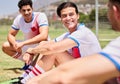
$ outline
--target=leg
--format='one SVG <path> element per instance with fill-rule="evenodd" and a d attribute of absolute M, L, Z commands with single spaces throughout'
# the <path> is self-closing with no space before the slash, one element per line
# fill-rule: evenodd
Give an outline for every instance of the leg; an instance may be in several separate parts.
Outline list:
<path fill-rule="evenodd" d="M 69 62 L 63 64 L 54 69 L 49 71 L 30 80 L 29 80 L 27 84 L 39 84 L 37 83 L 42 84 L 101 84 L 105 82 L 105 81 L 118 76 L 120 75 L 118 70 L 116 68 L 113 63 L 106 58 L 100 55 L 95 55 L 91 56 L 87 56 L 79 59 L 79 58 Z"/>
<path fill-rule="evenodd" d="M 56 54 L 55 63 L 56 67 L 57 66 L 64 63 L 72 60 L 74 59 L 76 59 L 67 52 L 62 52 L 64 53 L 60 53 Z"/>
<path fill-rule="evenodd" d="M 45 72 L 51 70 L 52 69 L 54 64 L 57 66 L 61 64 L 71 60 L 74 59 L 71 55 L 70 56 L 68 52 L 62 52 L 64 53 L 51 54 L 53 55 L 46 56 L 42 56 L 42 57 L 39 61 L 39 58 L 36 64 L 32 70 L 27 77 L 26 77 L 20 82 L 24 83 L 29 79 L 39 75 L 40 74 L 44 73 L 45 70 Z"/>
<path fill-rule="evenodd" d="M 47 56 L 42 56 L 42 58 L 38 59 L 40 58 L 38 58 L 37 62 L 28 75 L 24 77 L 25 78 L 21 80 L 22 83 L 26 83 L 26 81 L 34 77 L 44 73 L 45 72 L 53 68 L 54 63 L 55 59 L 55 56 L 54 55 L 51 55 Z M 41 57 L 41 55 L 39 56 Z"/>
<path fill-rule="evenodd" d="M 4 44 L 3 42 L 2 48 L 3 52 L 9 55 L 10 56 L 11 56 L 15 55 L 16 51 L 15 50 L 9 43 L 10 42 L 5 42 Z"/>

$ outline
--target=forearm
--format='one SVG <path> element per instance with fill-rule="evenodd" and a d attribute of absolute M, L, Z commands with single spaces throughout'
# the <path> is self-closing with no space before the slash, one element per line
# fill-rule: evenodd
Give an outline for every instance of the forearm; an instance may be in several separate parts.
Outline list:
<path fill-rule="evenodd" d="M 48 55 L 58 53 L 63 52 L 73 47 L 74 46 L 76 46 L 76 43 L 73 41 L 69 39 L 65 39 L 67 40 L 59 41 L 60 42 L 49 41 L 41 42 L 38 46 L 34 48 L 27 52 L 37 53 L 41 53 L 43 55 Z"/>
<path fill-rule="evenodd" d="M 12 45 L 14 45 L 16 42 L 15 36 L 14 36 L 10 34 L 8 34 L 7 38 L 8 42 Z"/>

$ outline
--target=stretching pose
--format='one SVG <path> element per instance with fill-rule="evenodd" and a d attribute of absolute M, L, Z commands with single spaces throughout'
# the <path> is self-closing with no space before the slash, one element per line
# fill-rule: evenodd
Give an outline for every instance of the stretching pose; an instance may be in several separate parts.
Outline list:
<path fill-rule="evenodd" d="M 102 84 L 106 81 L 113 78 L 118 77 L 116 80 L 117 80 L 118 84 L 120 84 L 120 78 L 119 80 L 120 72 L 120 37 L 117 38 L 109 43 L 102 51 L 97 54 L 92 55 L 83 57 L 79 59 L 79 58 L 66 63 L 62 64 L 56 68 L 49 71 L 43 74 L 33 78 L 26 83 L 29 84 Z M 120 31 L 120 0 L 109 0 L 108 5 L 108 18 L 112 26 L 112 29 L 118 31 Z M 114 83 L 110 83 L 112 84 L 116 84 L 115 81 Z"/>
<path fill-rule="evenodd" d="M 68 32 L 65 33 L 55 39 L 56 40 L 50 41 L 42 41 L 37 47 L 33 48 L 30 48 L 26 51 L 31 54 L 41 53 L 39 54 L 43 56 L 42 57 L 41 59 L 37 61 L 36 65 L 35 65 L 30 73 L 19 82 L 26 83 L 27 80 L 33 77 L 43 73 L 53 68 L 53 65 L 57 66 L 66 62 L 73 60 L 73 59 L 83 57 L 87 55 L 92 55 L 90 54 L 96 53 L 101 51 L 101 48 L 99 42 L 96 37 L 94 33 L 83 24 L 82 23 L 78 23 L 79 15 L 77 7 L 74 3 L 70 2 L 65 2 L 61 4 L 60 4 L 57 9 L 57 13 L 65 27 L 68 29 Z M 27 55 L 25 55 L 23 56 L 27 58 Z M 43 82 L 42 84 L 44 84 Z"/>

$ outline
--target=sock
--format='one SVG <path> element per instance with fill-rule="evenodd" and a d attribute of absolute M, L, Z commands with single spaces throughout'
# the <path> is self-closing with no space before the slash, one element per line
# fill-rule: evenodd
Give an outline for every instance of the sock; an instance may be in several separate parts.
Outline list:
<path fill-rule="evenodd" d="M 28 69 L 30 65 L 29 65 L 25 63 L 23 67 L 22 66 L 22 70 L 27 70 Z"/>
<path fill-rule="evenodd" d="M 40 67 L 36 64 L 35 67 L 33 67 L 32 71 L 25 77 L 23 77 L 25 78 L 21 80 L 21 83 L 25 84 L 27 80 L 31 78 L 39 75 L 40 74 L 44 73 L 45 71 Z"/>
<path fill-rule="evenodd" d="M 16 52 L 12 57 L 16 59 L 22 60 L 23 62 L 22 53 L 20 53 Z"/>
<path fill-rule="evenodd" d="M 20 77 L 24 77 L 23 78 L 27 76 L 32 70 L 33 66 L 29 65 L 28 69 L 26 70 L 25 71 Z"/>

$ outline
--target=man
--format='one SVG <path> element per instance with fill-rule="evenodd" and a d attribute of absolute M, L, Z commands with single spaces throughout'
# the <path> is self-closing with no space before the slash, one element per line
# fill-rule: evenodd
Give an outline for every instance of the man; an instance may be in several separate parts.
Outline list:
<path fill-rule="evenodd" d="M 27 82 L 27 84 L 102 84 L 106 81 L 113 78 L 120 76 L 120 43 L 120 37 L 118 37 L 118 38 L 109 43 L 100 53 L 88 56 L 82 57 L 84 58 L 76 59 L 74 60 L 63 64 L 54 69 L 36 77 L 35 77 Z M 109 0 L 108 5 L 108 18 L 111 24 L 112 24 L 112 28 L 117 31 L 120 31 L 120 0 Z M 120 83 L 119 80 L 118 83 Z M 113 82 L 112 84 L 114 84 Z"/>
<path fill-rule="evenodd" d="M 46 41 L 48 38 L 48 22 L 47 18 L 45 14 L 41 12 L 33 12 L 32 1 L 33 0 L 20 0 L 18 3 L 18 4 L 20 15 L 17 16 L 14 21 L 8 34 L 8 35 L 7 39 L 9 40 L 2 45 L 2 50 L 8 55 L 16 59 L 18 59 L 24 61 L 23 56 L 23 55 L 29 47 L 34 47 L 39 44 L 38 43 L 42 41 Z M 17 41 L 16 39 L 16 35 L 17 35 L 19 30 L 21 30 L 24 36 L 24 40 L 22 41 Z M 31 60 L 30 63 L 32 62 L 32 58 L 28 58 Z"/>
<path fill-rule="evenodd" d="M 60 4 L 57 9 L 57 13 L 65 27 L 68 29 L 68 32 L 65 33 L 58 37 L 53 41 L 42 41 L 37 47 L 33 48 L 29 48 L 27 51 L 28 53 L 33 54 L 39 53 L 44 56 L 40 59 L 42 60 L 38 60 L 36 65 L 33 68 L 29 74 L 21 80 L 22 83 L 26 83 L 27 80 L 33 77 L 43 73 L 53 68 L 53 65 L 58 66 L 60 66 L 59 65 L 72 60 L 76 58 L 83 57 L 87 55 L 92 55 L 90 54 L 96 53 L 102 50 L 99 43 L 94 33 L 83 24 L 82 23 L 78 23 L 79 15 L 77 7 L 73 2 L 65 2 L 61 4 Z M 27 57 L 25 54 L 24 56 L 27 58 Z M 42 84 L 44 84 L 43 82 Z"/>

